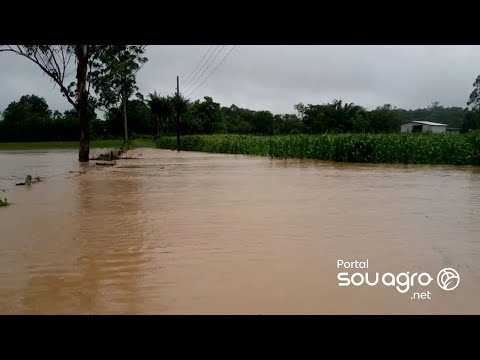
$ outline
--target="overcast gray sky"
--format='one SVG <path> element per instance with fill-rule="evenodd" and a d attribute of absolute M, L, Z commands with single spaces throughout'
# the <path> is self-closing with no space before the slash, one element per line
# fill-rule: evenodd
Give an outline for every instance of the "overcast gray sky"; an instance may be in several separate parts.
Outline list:
<path fill-rule="evenodd" d="M 220 46 L 200 45 L 149 45 L 146 55 L 149 60 L 138 74 L 139 90 L 145 95 L 156 90 L 163 95 L 172 94 L 176 86 L 176 75 L 180 75 L 180 88 L 183 95 L 188 95 L 200 85 L 206 77 L 211 76 L 189 97 L 193 100 L 209 96 L 224 106 L 236 105 L 256 110 L 269 110 L 275 113 L 294 113 L 293 105 L 299 102 L 317 104 L 325 103 L 337 99 L 371 108 L 387 103 L 408 109 L 426 106 L 437 100 L 444 106 L 465 106 L 475 78 L 480 74 L 480 46 L 369 46 L 361 45 L 351 46 L 239 45 L 226 57 L 233 45 Z M 36 94 L 45 98 L 52 109 L 64 110 L 71 108 L 66 100 L 36 65 L 16 55 L 4 53 L 0 55 L 0 110 L 3 111 L 8 104 L 25 94 Z M 199 63 L 198 76 L 188 77 Z M 201 64 L 200 61 L 209 48 L 210 50 Z M 217 66 L 225 58 L 223 63 Z"/>

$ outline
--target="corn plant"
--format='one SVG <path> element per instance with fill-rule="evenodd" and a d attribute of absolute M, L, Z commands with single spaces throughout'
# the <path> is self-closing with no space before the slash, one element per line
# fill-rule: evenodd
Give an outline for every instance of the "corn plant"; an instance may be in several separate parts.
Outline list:
<path fill-rule="evenodd" d="M 188 135 L 181 138 L 181 150 L 219 153 L 240 154 L 262 156 L 270 156 L 274 158 L 295 158 L 314 159 L 341 162 L 382 163 L 427 164 L 480 165 L 480 131 L 473 131 L 459 135 L 441 134 L 335 134 L 309 135 L 265 136 L 231 135 Z M 176 149 L 176 137 L 163 137 L 157 141 L 157 147 L 167 149 Z"/>

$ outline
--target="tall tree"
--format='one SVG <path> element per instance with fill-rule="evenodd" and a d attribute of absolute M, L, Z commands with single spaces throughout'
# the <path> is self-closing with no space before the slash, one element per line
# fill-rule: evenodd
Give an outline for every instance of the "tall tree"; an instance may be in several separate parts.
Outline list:
<path fill-rule="evenodd" d="M 470 95 L 467 105 L 469 106 L 473 105 L 473 109 L 476 110 L 480 110 L 480 75 L 478 75 L 473 85 L 474 89 Z"/>
<path fill-rule="evenodd" d="M 124 143 L 128 145 L 127 105 L 128 100 L 139 89 L 136 85 L 136 75 L 142 66 L 148 59 L 142 56 L 146 50 L 146 46 L 142 45 L 111 45 L 104 51 L 97 56 L 92 63 L 91 82 L 93 88 L 98 95 L 98 104 L 106 108 L 116 106 L 120 103 L 122 108 L 124 121 Z"/>
<path fill-rule="evenodd" d="M 9 104 L 3 113 L 4 117 L 4 130 L 3 138 L 12 141 L 44 141 L 49 137 L 48 130 L 51 125 L 51 117 L 52 113 L 47 104 L 44 98 L 39 97 L 35 95 L 23 95 L 19 101 L 14 101 Z"/>
<path fill-rule="evenodd" d="M 8 105 L 3 114 L 5 122 L 9 124 L 15 125 L 19 125 L 23 120 L 24 122 L 29 115 L 40 115 L 46 117 L 50 117 L 51 113 L 45 99 L 33 94 L 31 95 L 24 95 L 17 101 L 12 102 Z"/>
<path fill-rule="evenodd" d="M 189 130 L 195 133 L 211 134 L 217 131 L 221 119 L 220 104 L 213 101 L 212 97 L 205 96 L 203 101 L 197 100 L 190 105 L 189 110 L 185 116 L 185 119 L 191 129 Z"/>
<path fill-rule="evenodd" d="M 37 65 L 55 84 L 59 86 L 61 92 L 79 114 L 80 138 L 79 162 L 89 162 L 89 146 L 88 95 L 87 78 L 89 61 L 94 57 L 110 46 L 106 45 L 0 45 L 0 52 L 10 52 L 28 59 Z M 66 81 L 69 67 L 73 58 L 76 58 L 76 81 L 67 86 Z M 76 87 L 76 91 L 72 90 Z"/>
<path fill-rule="evenodd" d="M 399 131 L 401 122 L 401 118 L 398 113 L 395 109 L 391 104 L 386 104 L 376 108 L 368 113 L 368 117 L 370 124 L 371 131 L 375 133 L 390 133 L 394 132 Z"/>

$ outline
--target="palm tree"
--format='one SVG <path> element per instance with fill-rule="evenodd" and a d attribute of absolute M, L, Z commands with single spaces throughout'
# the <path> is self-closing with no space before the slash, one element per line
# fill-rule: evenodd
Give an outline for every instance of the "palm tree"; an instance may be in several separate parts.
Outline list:
<path fill-rule="evenodd" d="M 346 103 L 342 105 L 342 100 L 334 100 L 331 106 L 331 115 L 335 120 L 335 126 L 343 131 L 351 131 L 353 128 L 353 120 L 357 114 L 362 113 L 364 109 L 360 106 L 356 105 L 353 103 Z"/>
<path fill-rule="evenodd" d="M 173 100 L 169 97 L 162 97 L 159 93 L 155 92 L 148 95 L 149 99 L 147 102 L 150 108 L 153 115 L 155 128 L 156 128 L 155 139 L 156 141 L 157 136 L 163 136 L 165 128 L 165 126 L 168 121 L 169 117 L 173 115 Z"/>

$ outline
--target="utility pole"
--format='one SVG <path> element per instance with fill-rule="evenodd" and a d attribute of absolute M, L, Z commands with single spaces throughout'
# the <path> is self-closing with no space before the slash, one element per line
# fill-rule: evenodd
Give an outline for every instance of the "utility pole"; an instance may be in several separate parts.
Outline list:
<path fill-rule="evenodd" d="M 180 102 L 179 83 L 179 77 L 177 74 L 177 94 L 176 92 L 177 102 L 176 121 L 177 142 L 177 151 L 180 151 L 180 116 L 179 112 L 180 108 Z"/>

